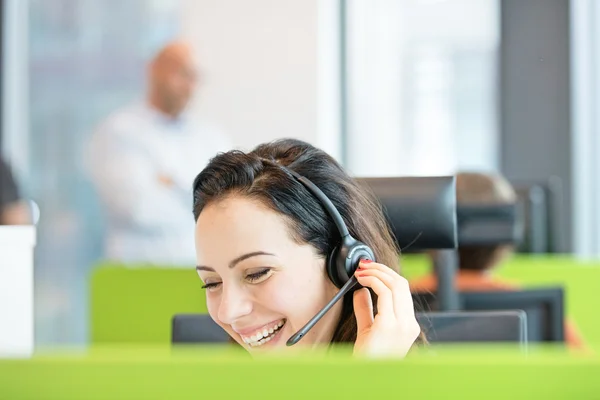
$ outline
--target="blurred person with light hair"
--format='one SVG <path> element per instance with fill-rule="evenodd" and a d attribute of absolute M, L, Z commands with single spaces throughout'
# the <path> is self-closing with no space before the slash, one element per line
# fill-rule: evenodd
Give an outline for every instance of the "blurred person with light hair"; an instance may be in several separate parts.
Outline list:
<path fill-rule="evenodd" d="M 181 41 L 174 41 L 162 48 L 149 63 L 147 97 L 113 113 L 102 122 L 89 143 L 88 164 L 91 178 L 102 203 L 106 216 L 105 259 L 132 264 L 149 264 L 171 266 L 188 266 L 196 261 L 193 238 L 194 226 L 191 216 L 192 186 L 195 175 L 216 153 L 231 149 L 230 139 L 214 127 L 190 117 L 185 111 L 197 87 L 198 71 L 190 45 Z"/>
<path fill-rule="evenodd" d="M 0 157 L 0 225 L 28 225 L 32 223 L 31 214 L 26 202 L 21 197 L 14 176 L 7 162 Z"/>

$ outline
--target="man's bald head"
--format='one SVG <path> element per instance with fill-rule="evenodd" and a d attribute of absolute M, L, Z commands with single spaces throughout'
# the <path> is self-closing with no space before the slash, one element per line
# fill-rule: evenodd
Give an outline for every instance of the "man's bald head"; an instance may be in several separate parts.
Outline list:
<path fill-rule="evenodd" d="M 180 114 L 187 105 L 193 94 L 197 79 L 196 63 L 193 56 L 193 51 L 188 43 L 180 41 L 176 41 L 170 43 L 160 50 L 153 59 L 150 64 L 149 74 L 150 92 L 150 100 L 152 104 L 163 112 L 174 117 Z"/>

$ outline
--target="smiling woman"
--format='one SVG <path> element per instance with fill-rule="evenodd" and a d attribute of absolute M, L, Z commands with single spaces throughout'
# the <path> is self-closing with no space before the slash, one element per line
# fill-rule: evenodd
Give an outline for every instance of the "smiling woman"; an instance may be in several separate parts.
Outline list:
<path fill-rule="evenodd" d="M 338 342 L 354 343 L 354 354 L 404 356 L 420 334 L 407 281 L 397 273 L 398 251 L 379 205 L 372 194 L 347 175 L 334 159 L 322 151 L 304 142 L 289 139 L 261 145 L 249 153 L 234 151 L 217 155 L 197 177 L 194 186 L 194 213 L 196 224 L 197 269 L 206 289 L 208 311 L 213 319 L 237 342 L 249 351 L 285 349 L 285 342 L 317 314 L 323 317 L 302 337 L 302 346 L 313 348 Z M 340 215 L 350 235 L 372 250 L 373 261 L 363 253 L 354 260 L 348 272 L 363 288 L 349 292 L 326 312 L 322 311 L 348 279 L 342 281 L 333 274 L 330 267 L 343 237 L 324 203 L 300 183 L 297 177 L 306 178 L 316 185 Z M 351 250 L 347 259 L 354 257 Z"/>

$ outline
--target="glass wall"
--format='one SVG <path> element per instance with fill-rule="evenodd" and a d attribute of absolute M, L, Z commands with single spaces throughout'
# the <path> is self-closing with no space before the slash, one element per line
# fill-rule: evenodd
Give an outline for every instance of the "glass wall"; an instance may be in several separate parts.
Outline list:
<path fill-rule="evenodd" d="M 103 228 L 96 197 L 86 176 L 83 149 L 95 126 L 114 109 L 143 95 L 146 60 L 167 40 L 179 33 L 179 2 L 170 0 L 28 0 L 27 25 L 27 79 L 29 88 L 27 104 L 27 140 L 12 140 L 21 148 L 12 147 L 12 152 L 21 156 L 15 158 L 24 192 L 38 202 L 41 212 L 36 253 L 35 280 L 36 345 L 85 343 L 87 339 L 87 279 L 92 266 L 100 256 Z M 8 40 L 20 40 L 12 34 Z M 7 132 L 14 136 L 19 132 Z"/>

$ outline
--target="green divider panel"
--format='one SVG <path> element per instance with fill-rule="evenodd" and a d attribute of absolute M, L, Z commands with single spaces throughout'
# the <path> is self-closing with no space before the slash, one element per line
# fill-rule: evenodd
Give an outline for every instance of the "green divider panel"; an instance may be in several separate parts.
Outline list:
<path fill-rule="evenodd" d="M 600 319 L 597 318 L 600 301 L 597 297 L 600 293 L 600 263 L 579 261 L 566 256 L 554 256 L 536 257 L 516 256 L 499 269 L 497 273 L 499 277 L 517 282 L 527 287 L 561 285 L 566 289 L 565 308 L 567 316 L 574 322 L 586 342 L 596 345 L 600 344 Z"/>
<path fill-rule="evenodd" d="M 92 343 L 171 343 L 171 319 L 174 314 L 183 313 L 207 313 L 205 292 L 201 287 L 202 283 L 194 269 L 124 266 L 112 264 L 102 264 L 92 272 L 90 287 L 90 330 Z"/>
<path fill-rule="evenodd" d="M 162 268 L 103 264 L 94 270 L 91 280 L 91 343 L 139 342 L 144 343 L 170 343 L 171 317 L 178 313 L 206 313 L 205 293 L 201 288 L 201 283 L 194 269 Z M 563 285 L 566 289 L 566 313 L 576 324 L 586 341 L 600 344 L 600 320 L 597 316 L 598 295 L 600 291 L 600 262 L 581 262 L 567 256 L 529 256 L 517 255 L 496 270 L 498 276 L 529 287 L 548 285 Z M 403 255 L 401 261 L 403 275 L 409 280 L 430 271 L 429 259 L 421 255 Z"/>
<path fill-rule="evenodd" d="M 598 296 L 600 292 L 600 261 L 581 261 L 566 255 L 515 255 L 494 271 L 495 275 L 502 279 L 527 287 L 550 286 L 564 286 L 566 294 L 566 314 L 574 322 L 584 338 L 589 343 L 600 344 L 600 320 L 597 316 L 600 303 Z M 413 279 L 430 271 L 430 260 L 424 255 L 404 255 L 401 262 L 403 275 L 408 279 Z"/>
<path fill-rule="evenodd" d="M 427 256 L 419 254 L 411 254 L 407 255 L 402 255 L 400 259 L 400 267 L 401 273 L 405 278 L 409 280 L 426 274 L 431 270 L 431 261 Z"/>
<path fill-rule="evenodd" d="M 471 355 L 466 349 L 459 355 L 414 356 L 404 360 L 360 360 L 343 356 L 288 358 L 272 358 L 256 359 L 211 351 L 203 352 L 190 351 L 187 355 L 175 356 L 165 352 L 123 350 L 89 355 L 58 355 L 23 361 L 0 360 L 0 398 L 13 400 L 30 399 L 42 400 L 47 399 L 237 399 L 339 399 L 405 399 L 585 399 L 598 398 L 600 391 L 600 361 L 596 359 L 579 359 L 562 356 L 530 357 L 508 356 L 496 352 Z"/>

